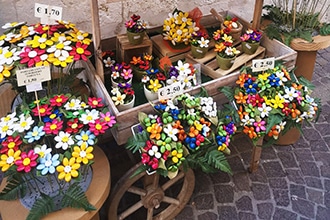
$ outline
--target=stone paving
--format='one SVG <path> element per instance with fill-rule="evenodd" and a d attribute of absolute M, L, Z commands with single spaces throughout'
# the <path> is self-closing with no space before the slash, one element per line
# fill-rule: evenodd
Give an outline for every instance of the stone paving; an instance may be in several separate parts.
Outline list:
<path fill-rule="evenodd" d="M 246 136 L 240 136 L 233 141 L 231 146 L 232 154 L 228 159 L 233 171 L 232 177 L 226 173 L 208 174 L 195 171 L 196 183 L 194 192 L 189 203 L 175 219 L 180 220 L 216 220 L 220 219 L 229 220 L 233 219 L 252 220 L 256 219 L 293 220 L 317 219 L 322 220 L 330 220 L 330 214 L 330 101 L 330 48 L 318 52 L 312 83 L 316 86 L 313 96 L 322 98 L 322 113 L 318 122 L 308 127 L 303 128 L 304 133 L 296 143 L 286 146 L 272 146 L 262 150 L 261 159 L 258 170 L 254 173 L 247 172 L 252 152 L 251 144 Z"/>

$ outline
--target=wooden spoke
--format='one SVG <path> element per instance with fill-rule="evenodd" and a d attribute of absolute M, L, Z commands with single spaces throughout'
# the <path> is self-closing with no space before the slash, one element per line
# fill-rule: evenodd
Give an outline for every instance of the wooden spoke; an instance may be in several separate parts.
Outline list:
<path fill-rule="evenodd" d="M 162 202 L 165 202 L 170 204 L 179 205 L 180 203 L 180 201 L 174 198 L 168 197 L 166 196 L 164 197 Z"/>
<path fill-rule="evenodd" d="M 134 194 L 142 196 L 145 196 L 147 193 L 148 192 L 144 189 L 139 188 L 134 186 L 131 186 L 127 191 Z"/>
<path fill-rule="evenodd" d="M 132 206 L 127 209 L 119 215 L 119 219 L 121 220 L 124 219 L 129 216 L 143 206 L 141 199 L 140 201 L 136 203 Z"/>
<path fill-rule="evenodd" d="M 151 208 L 148 208 L 147 216 L 147 220 L 152 220 L 153 218 L 153 210 L 155 209 Z"/>
<path fill-rule="evenodd" d="M 185 173 L 184 172 L 180 172 L 175 178 L 171 179 L 162 185 L 162 188 L 164 191 L 171 187 L 171 186 L 179 180 L 184 177 Z"/>

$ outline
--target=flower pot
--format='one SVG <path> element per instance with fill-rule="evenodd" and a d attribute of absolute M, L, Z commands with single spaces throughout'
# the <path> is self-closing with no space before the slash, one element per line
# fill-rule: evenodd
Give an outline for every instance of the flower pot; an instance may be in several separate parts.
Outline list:
<path fill-rule="evenodd" d="M 292 128 L 288 130 L 284 135 L 280 134 L 276 142 L 274 143 L 277 145 L 290 145 L 295 143 L 300 137 L 300 132 L 297 127 L 292 127 Z"/>
<path fill-rule="evenodd" d="M 118 83 L 113 80 L 113 78 L 111 78 L 112 87 L 117 88 L 118 87 Z M 132 78 L 128 80 L 127 83 L 133 84 L 132 83 Z"/>
<path fill-rule="evenodd" d="M 208 48 L 207 47 L 203 47 L 203 48 L 198 46 L 192 45 L 191 46 L 191 52 L 193 57 L 198 59 L 203 58 L 208 51 Z"/>
<path fill-rule="evenodd" d="M 250 55 L 254 54 L 257 50 L 260 44 L 260 42 L 252 43 L 244 42 L 243 41 L 241 45 L 242 47 L 242 51 L 246 54 Z"/>
<path fill-rule="evenodd" d="M 158 93 L 153 92 L 146 88 L 145 84 L 144 87 L 144 91 L 145 97 L 146 97 L 148 101 L 152 101 L 158 99 Z"/>
<path fill-rule="evenodd" d="M 118 111 L 125 111 L 125 110 L 133 108 L 135 103 L 135 95 L 133 95 L 133 99 L 128 103 L 122 104 L 117 106 Z"/>
<path fill-rule="evenodd" d="M 145 31 L 137 33 L 135 33 L 127 31 L 127 36 L 130 44 L 135 45 L 141 44 L 143 41 L 145 35 Z"/>
<path fill-rule="evenodd" d="M 239 41 L 240 39 L 240 35 L 241 37 L 243 25 L 237 21 L 235 22 L 238 24 L 238 28 L 234 29 L 231 29 L 231 32 L 230 30 L 229 35 L 231 35 L 234 40 L 235 41 Z M 224 28 L 226 28 L 223 23 L 222 25 L 221 23 L 221 27 Z"/>
<path fill-rule="evenodd" d="M 219 68 L 223 70 L 227 70 L 231 68 L 234 63 L 236 57 L 230 58 L 224 58 L 218 55 L 216 55 L 216 58 Z"/>
<path fill-rule="evenodd" d="M 141 70 L 136 67 L 132 67 L 133 71 L 133 75 L 134 79 L 138 80 L 136 81 L 141 81 L 141 80 L 144 74 L 145 75 L 148 73 L 144 70 Z"/>

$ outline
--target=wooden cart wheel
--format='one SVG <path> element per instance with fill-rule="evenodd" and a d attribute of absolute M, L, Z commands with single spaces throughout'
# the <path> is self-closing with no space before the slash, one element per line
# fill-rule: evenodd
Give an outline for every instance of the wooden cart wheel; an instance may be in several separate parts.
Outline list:
<path fill-rule="evenodd" d="M 140 162 L 130 169 L 116 184 L 110 196 L 110 205 L 108 215 L 108 220 L 123 219 L 144 219 L 149 220 L 172 219 L 179 214 L 189 200 L 193 192 L 195 183 L 195 177 L 193 171 L 189 168 L 186 173 L 180 170 L 178 174 L 175 178 L 171 179 L 163 177 L 157 174 L 148 175 L 145 171 L 133 177 L 132 176 L 141 164 Z"/>

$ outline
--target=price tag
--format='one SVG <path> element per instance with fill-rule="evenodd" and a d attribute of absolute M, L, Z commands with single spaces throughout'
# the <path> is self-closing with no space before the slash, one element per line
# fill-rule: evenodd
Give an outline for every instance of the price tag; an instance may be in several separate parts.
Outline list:
<path fill-rule="evenodd" d="M 273 56 L 272 58 L 262 59 L 256 59 L 252 60 L 252 71 L 254 72 L 265 71 L 265 70 L 274 68 L 275 63 L 275 59 Z"/>
<path fill-rule="evenodd" d="M 27 85 L 26 86 L 27 92 L 31 92 L 38 91 L 42 90 L 42 84 L 40 81 L 39 83 L 35 83 Z"/>
<path fill-rule="evenodd" d="M 35 17 L 37 17 L 41 18 L 41 23 L 44 24 L 54 24 L 56 20 L 62 20 L 62 7 L 46 5 L 44 4 L 35 3 Z"/>
<path fill-rule="evenodd" d="M 16 71 L 17 80 L 18 86 L 22 86 L 31 84 L 40 83 L 42 82 L 51 80 L 51 75 L 49 66 L 42 66 L 40 67 L 36 67 L 19 70 Z"/>
<path fill-rule="evenodd" d="M 169 99 L 173 98 L 178 95 L 183 93 L 184 91 L 182 84 L 180 82 L 176 82 L 168 86 L 160 88 L 158 91 L 158 99 L 161 100 Z"/>

